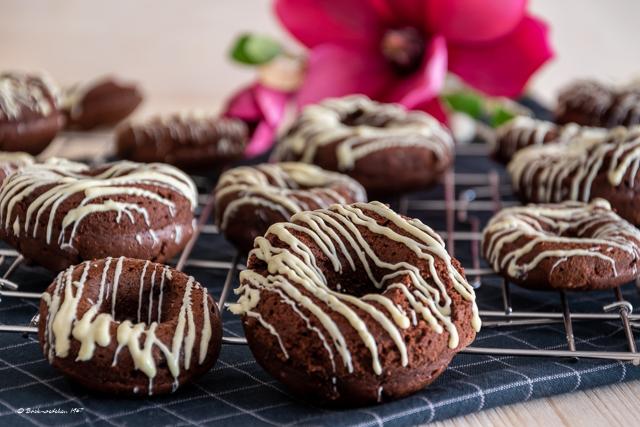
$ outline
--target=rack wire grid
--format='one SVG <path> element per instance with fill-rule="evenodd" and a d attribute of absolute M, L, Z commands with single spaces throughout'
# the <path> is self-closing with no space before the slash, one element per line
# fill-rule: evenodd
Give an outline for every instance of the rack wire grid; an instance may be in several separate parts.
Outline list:
<path fill-rule="evenodd" d="M 630 301 L 640 289 L 637 285 L 614 289 L 605 303 L 591 293 L 577 293 L 528 291 L 514 286 L 494 273 L 481 258 L 480 249 L 482 227 L 495 212 L 506 206 L 518 205 L 511 195 L 512 191 L 504 172 L 498 167 L 476 171 L 479 157 L 486 158 L 488 150 L 486 144 L 470 144 L 457 147 L 457 163 L 464 162 L 467 172 L 463 173 L 450 170 L 434 188 L 411 196 L 403 196 L 387 202 L 401 213 L 419 218 L 442 236 L 450 253 L 462 262 L 467 276 L 480 296 L 479 305 L 483 327 L 477 338 L 478 342 L 487 331 L 561 324 L 565 341 L 565 345 L 538 345 L 533 348 L 518 346 L 469 346 L 462 352 L 494 356 L 553 357 L 567 359 L 588 358 L 630 361 L 636 365 L 640 364 L 634 329 L 640 328 L 640 314 L 636 314 Z M 211 179 L 193 177 L 201 191 L 196 211 L 197 223 L 194 234 L 178 258 L 169 263 L 179 270 L 189 270 L 196 278 L 204 272 L 215 279 L 200 280 L 216 299 L 223 313 L 224 345 L 247 345 L 239 327 L 240 319 L 226 310 L 233 288 L 238 282 L 238 272 L 245 268 L 243 264 L 244 258 L 226 242 L 212 221 L 214 202 Z M 0 332 L 31 334 L 37 333 L 37 315 L 38 301 L 44 286 L 51 282 L 53 276 L 41 268 L 32 266 L 16 251 L 5 246 L 0 249 L 0 266 L 4 271 L 0 279 Z M 608 323 L 616 331 L 623 330 L 626 351 L 594 350 L 577 348 L 576 343 L 589 343 L 594 337 L 573 335 L 576 322 L 589 322 Z M 2 311 L 10 308 L 21 308 L 23 322 L 8 324 L 3 320 Z M 62 138 L 65 142 L 78 137 L 78 134 L 69 133 Z M 101 133 L 92 135 L 98 139 L 104 138 L 107 134 Z M 501 309 L 496 309 L 495 300 L 500 300 Z M 536 293 L 536 304 L 528 297 Z M 591 310 L 580 310 L 586 302 Z M 487 307 L 483 307 L 483 301 L 493 301 Z M 592 310 L 594 301 L 601 310 Z M 581 332 L 598 329 L 586 327 Z M 19 272 L 22 280 L 15 279 Z"/>

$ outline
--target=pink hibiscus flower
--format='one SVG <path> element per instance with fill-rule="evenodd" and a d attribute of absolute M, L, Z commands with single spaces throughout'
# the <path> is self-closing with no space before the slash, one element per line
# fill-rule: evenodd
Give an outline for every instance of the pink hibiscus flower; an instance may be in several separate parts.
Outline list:
<path fill-rule="evenodd" d="M 436 98 L 442 88 L 447 71 L 454 73 L 471 86 L 488 94 L 496 96 L 516 96 L 520 94 L 531 75 L 553 55 L 548 38 L 548 30 L 545 23 L 526 13 L 527 0 L 275 0 L 275 11 L 280 20 L 293 36 L 310 49 L 306 77 L 297 95 L 298 102 L 302 105 L 315 102 L 327 97 L 341 96 L 352 93 L 362 93 L 380 101 L 400 103 L 411 109 L 420 109 L 443 114 Z"/>
<path fill-rule="evenodd" d="M 255 157 L 267 151 L 273 144 L 276 132 L 285 112 L 286 105 L 291 95 L 289 93 L 269 88 L 259 83 L 255 83 L 237 92 L 227 103 L 223 111 L 223 115 L 240 119 L 247 123 L 250 133 L 250 141 L 244 153 L 248 157 Z"/>

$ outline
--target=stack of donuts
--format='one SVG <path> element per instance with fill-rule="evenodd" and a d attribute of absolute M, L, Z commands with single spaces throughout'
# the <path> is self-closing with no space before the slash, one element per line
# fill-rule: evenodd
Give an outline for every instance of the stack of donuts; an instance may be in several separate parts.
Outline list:
<path fill-rule="evenodd" d="M 408 395 L 430 384 L 444 371 L 453 357 L 472 342 L 481 325 L 473 291 L 459 262 L 447 253 L 442 238 L 421 221 L 400 215 L 381 202 L 367 202 L 367 194 L 390 195 L 426 188 L 436 183 L 453 162 L 453 140 L 447 129 L 426 113 L 406 111 L 398 105 L 377 103 L 363 96 L 351 96 L 306 107 L 278 142 L 273 162 L 229 168 L 219 178 L 214 189 L 216 226 L 247 261 L 230 311 L 241 316 L 248 343 L 258 363 L 293 390 L 322 401 L 351 405 L 378 403 Z M 0 154 L 0 237 L 30 261 L 59 274 L 43 294 L 40 305 L 39 338 L 44 355 L 52 366 L 83 386 L 111 394 L 146 396 L 168 393 L 212 369 L 221 348 L 221 319 L 216 302 L 194 278 L 167 265 L 194 237 L 194 212 L 199 198 L 193 181 L 183 170 L 228 166 L 242 156 L 248 135 L 244 123 L 203 114 L 179 114 L 120 124 L 116 133 L 119 161 L 95 166 L 57 158 L 44 160 L 30 156 L 54 136 L 63 127 L 80 131 L 118 122 L 134 110 L 142 98 L 136 87 L 108 78 L 72 87 L 60 93 L 45 79 L 22 75 L 7 75 L 0 86 L 0 148 L 16 152 Z"/>
<path fill-rule="evenodd" d="M 637 209 L 640 200 L 637 190 L 640 185 L 640 91 L 634 85 L 617 89 L 592 81 L 579 81 L 560 91 L 555 123 L 520 116 L 497 129 L 493 157 L 506 165 L 515 193 L 526 206 L 501 210 L 491 219 L 483 233 L 483 252 L 494 270 L 513 282 L 530 288 L 549 290 L 591 290 L 617 287 L 638 278 L 640 262 L 640 214 Z"/>

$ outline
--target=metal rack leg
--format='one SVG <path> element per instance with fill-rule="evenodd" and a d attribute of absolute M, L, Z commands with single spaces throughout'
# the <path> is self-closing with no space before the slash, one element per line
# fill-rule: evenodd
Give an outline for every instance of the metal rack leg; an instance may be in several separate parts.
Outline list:
<path fill-rule="evenodd" d="M 225 280 L 224 285 L 218 300 L 218 306 L 221 311 L 224 308 L 227 297 L 232 285 L 233 279 L 235 276 L 237 270 L 237 266 L 240 254 L 236 252 L 232 259 L 231 263 L 231 267 L 228 271 Z"/>
<path fill-rule="evenodd" d="M 561 302 L 563 310 L 563 317 L 566 335 L 569 351 L 576 351 L 575 341 L 574 336 L 571 317 L 569 306 L 565 291 L 561 291 L 560 294 Z"/>
<path fill-rule="evenodd" d="M 636 344 L 630 322 L 629 316 L 632 312 L 633 308 L 630 303 L 624 300 L 622 293 L 619 287 L 614 288 L 614 294 L 618 303 L 609 304 L 603 308 L 606 312 L 618 308 L 620 316 L 630 352 L 635 354 L 637 351 Z"/>
<path fill-rule="evenodd" d="M 444 181 L 444 192 L 445 198 L 446 220 L 447 242 L 447 248 L 449 253 L 453 258 L 455 255 L 455 241 L 454 237 L 455 221 L 455 208 L 456 204 L 455 197 L 455 172 L 451 170 L 445 174 Z"/>
<path fill-rule="evenodd" d="M 511 296 L 510 289 L 510 284 L 508 280 L 507 279 L 503 279 L 502 286 L 502 294 L 504 310 L 505 314 L 510 315 L 512 312 Z"/>
<path fill-rule="evenodd" d="M 204 226 L 211 215 L 214 207 L 214 203 L 215 199 L 212 194 L 211 194 L 207 203 L 203 208 L 201 212 L 195 229 L 191 238 L 183 250 L 179 258 L 175 268 L 179 271 L 182 271 L 194 247 L 199 235 L 202 231 Z"/>

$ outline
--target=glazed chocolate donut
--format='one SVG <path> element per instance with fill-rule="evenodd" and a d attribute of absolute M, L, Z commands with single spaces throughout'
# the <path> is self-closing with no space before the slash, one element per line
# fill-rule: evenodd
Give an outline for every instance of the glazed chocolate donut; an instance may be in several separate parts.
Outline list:
<path fill-rule="evenodd" d="M 0 151 L 23 151 L 34 155 L 43 151 L 54 138 L 64 124 L 64 116 L 58 111 L 59 93 L 56 87 L 47 77 L 38 75 L 5 72 L 0 75 Z"/>
<path fill-rule="evenodd" d="M 378 202 L 334 205 L 327 209 L 302 212 L 292 216 L 291 222 L 273 224 L 264 237 L 258 237 L 250 254 L 246 270 L 241 272 L 238 302 L 230 310 L 242 316 L 243 326 L 250 348 L 259 364 L 296 394 L 313 400 L 348 405 L 363 405 L 400 398 L 421 389 L 436 379 L 446 368 L 453 356 L 472 342 L 480 326 L 473 288 L 468 284 L 458 261 L 449 256 L 440 237 L 431 229 L 418 220 L 404 217 Z"/>
<path fill-rule="evenodd" d="M 139 106 L 143 99 L 141 92 L 135 85 L 119 81 L 111 77 L 106 77 L 83 84 L 78 84 L 68 88 L 63 92 L 61 108 L 66 117 L 66 127 L 86 130 L 98 127 L 114 125 L 128 116 Z"/>
<path fill-rule="evenodd" d="M 599 136 L 588 135 L 573 139 L 565 144 L 551 144 L 526 148 L 517 152 L 508 167 L 514 189 L 523 202 L 543 203 L 569 200 L 587 202 L 595 198 L 602 198 L 608 200 L 619 215 L 636 225 L 640 225 L 640 212 L 637 208 L 639 200 L 640 176 L 638 172 L 640 165 L 640 126 L 629 128 L 615 128 Z"/>
<path fill-rule="evenodd" d="M 597 128 L 582 126 L 572 123 L 563 126 L 559 126 L 552 122 L 535 119 L 525 116 L 519 116 L 496 129 L 496 138 L 491 149 L 491 156 L 500 163 L 507 164 L 518 150 L 529 146 L 553 143 L 561 143 L 566 142 L 572 139 L 586 137 L 596 137 L 605 135 L 606 130 L 602 128 Z"/>
<path fill-rule="evenodd" d="M 386 195 L 422 189 L 434 183 L 453 162 L 453 141 L 451 135 L 437 120 L 423 112 L 407 111 L 397 104 L 380 104 L 360 95 L 341 98 L 325 100 L 319 104 L 306 107 L 291 128 L 281 140 L 276 149 L 275 157 L 280 160 L 292 160 L 315 164 L 325 169 L 338 171 L 349 175 L 361 183 L 370 195 Z"/>
<path fill-rule="evenodd" d="M 343 204 L 361 201 L 366 201 L 366 193 L 359 183 L 345 175 L 327 171 L 315 166 L 302 163 L 285 162 L 276 164 L 264 164 L 234 168 L 222 174 L 215 190 L 216 212 L 216 222 L 226 239 L 233 243 L 242 253 L 247 253 L 252 248 L 255 237 L 260 236 L 274 223 L 288 220 L 293 214 L 306 210 L 325 208 L 335 203 Z"/>
<path fill-rule="evenodd" d="M 6 178 L 0 190 L 0 237 L 26 257 L 54 271 L 58 271 L 82 261 L 109 256 L 126 256 L 162 262 L 176 255 L 191 238 L 193 227 L 193 211 L 197 202 L 197 192 L 190 178 L 176 168 L 162 164 L 139 164 L 131 162 L 118 162 L 94 168 L 78 163 L 56 160 L 24 167 Z"/>
<path fill-rule="evenodd" d="M 574 122 L 582 125 L 589 126 L 612 128 L 618 126 L 631 126 L 640 124 L 640 87 L 636 84 L 621 88 L 614 88 L 592 80 L 581 80 L 569 85 L 559 93 L 556 115 L 556 121 L 560 123 L 567 123 Z"/>
<path fill-rule="evenodd" d="M 126 123 L 117 130 L 117 157 L 142 162 L 162 162 L 172 164 L 183 169 L 192 171 L 207 170 L 224 166 L 242 158 L 248 139 L 248 131 L 246 125 L 241 120 L 197 113 L 177 114 L 166 117 L 154 117 L 142 123 Z"/>
<path fill-rule="evenodd" d="M 612 288 L 629 282 L 639 277 L 640 257 L 640 232 L 632 225 L 613 212 L 609 203 L 602 199 L 594 199 L 591 203 L 569 202 L 554 204 L 531 205 L 504 209 L 493 217 L 484 230 L 482 246 L 484 255 L 495 271 L 511 281 L 529 288 L 545 290 L 559 289 L 568 290 L 594 290 Z"/>
<path fill-rule="evenodd" d="M 121 257 L 88 261 L 61 272 L 43 295 L 40 304 L 39 340 L 44 354 L 52 365 L 66 376 L 91 390 L 112 394 L 145 396 L 168 393 L 206 373 L 215 363 L 220 352 L 222 331 L 220 315 L 216 304 L 205 288 L 189 276 L 170 267 L 142 260 Z"/>

